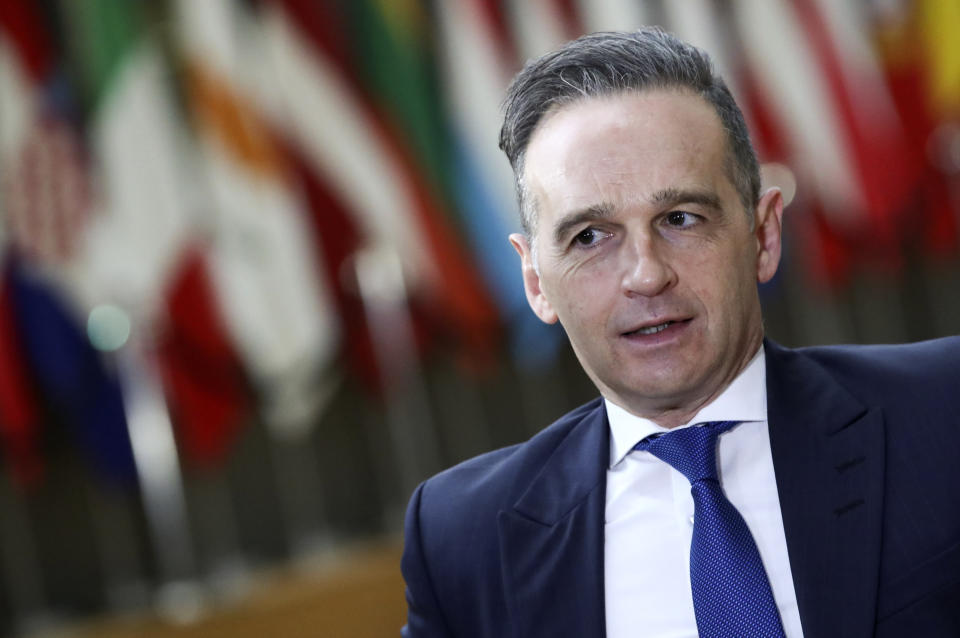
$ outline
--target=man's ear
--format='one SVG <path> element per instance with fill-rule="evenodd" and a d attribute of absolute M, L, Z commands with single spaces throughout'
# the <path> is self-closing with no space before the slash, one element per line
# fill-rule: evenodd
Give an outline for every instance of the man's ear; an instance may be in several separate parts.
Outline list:
<path fill-rule="evenodd" d="M 763 193 L 755 210 L 754 233 L 757 243 L 757 278 L 760 283 L 764 283 L 772 279 L 777 270 L 781 255 L 781 238 L 783 207 L 783 198 L 779 188 L 773 187 Z"/>
<path fill-rule="evenodd" d="M 533 257 L 532 250 L 526 237 L 522 234 L 514 233 L 509 236 L 509 240 L 521 258 L 522 276 L 527 299 L 531 308 L 540 320 L 548 324 L 557 322 L 558 316 L 542 290 L 540 278 Z"/>

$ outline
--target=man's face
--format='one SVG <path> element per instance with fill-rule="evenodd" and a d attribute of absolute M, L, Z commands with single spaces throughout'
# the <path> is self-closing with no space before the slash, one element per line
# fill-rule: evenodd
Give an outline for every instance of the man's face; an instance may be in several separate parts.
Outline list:
<path fill-rule="evenodd" d="M 666 89 L 580 100 L 545 116 L 526 147 L 525 176 L 528 194 L 536 208 L 536 255 L 521 235 L 510 236 L 521 257 L 528 300 L 543 322 L 561 322 L 584 369 L 604 396 L 632 412 L 671 427 L 682 423 L 718 395 L 750 360 L 762 339 L 761 314 L 756 285 L 773 277 L 779 260 L 782 201 L 776 189 L 765 193 L 756 209 L 754 230 L 729 175 L 727 143 L 719 118 L 705 100 L 690 93 Z"/>

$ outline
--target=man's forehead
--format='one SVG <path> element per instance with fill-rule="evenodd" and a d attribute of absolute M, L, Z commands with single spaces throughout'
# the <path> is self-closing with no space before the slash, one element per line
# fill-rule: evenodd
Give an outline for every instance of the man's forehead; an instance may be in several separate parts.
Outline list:
<path fill-rule="evenodd" d="M 712 156 L 725 150 L 725 136 L 719 119 L 709 104 L 697 96 L 676 92 L 658 91 L 583 99 L 560 108 L 536 129 L 528 146 L 524 170 L 526 179 L 549 181 L 577 179 L 596 171 L 605 171 L 604 179 L 616 180 L 620 174 L 628 174 L 636 170 L 680 160 L 687 161 L 700 153 L 711 155 L 702 159 L 713 162 L 718 158 Z"/>
<path fill-rule="evenodd" d="M 601 186 L 615 188 L 623 183 L 636 188 L 635 180 L 641 176 L 657 181 L 658 172 L 671 173 L 675 178 L 681 174 L 681 169 L 707 170 L 718 162 L 723 162 L 726 145 L 722 127 L 712 108 L 700 97 L 687 93 L 659 91 L 584 99 L 561 108 L 539 127 L 531 139 L 524 169 L 527 184 L 534 190 L 548 189 L 555 197 L 576 197 L 578 184 L 582 190 Z M 693 184 L 662 184 L 650 183 L 650 192 L 671 186 L 688 186 Z"/>

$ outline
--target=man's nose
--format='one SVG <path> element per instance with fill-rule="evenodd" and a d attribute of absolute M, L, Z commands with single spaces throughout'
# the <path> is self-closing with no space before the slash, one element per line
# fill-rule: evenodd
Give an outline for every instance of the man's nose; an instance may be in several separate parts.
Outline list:
<path fill-rule="evenodd" d="M 658 244 L 656 237 L 645 234 L 635 237 L 627 243 L 623 252 L 623 273 L 621 285 L 624 294 L 651 297 L 658 295 L 676 283 L 677 278 L 676 273 L 670 263 L 664 247 Z"/>

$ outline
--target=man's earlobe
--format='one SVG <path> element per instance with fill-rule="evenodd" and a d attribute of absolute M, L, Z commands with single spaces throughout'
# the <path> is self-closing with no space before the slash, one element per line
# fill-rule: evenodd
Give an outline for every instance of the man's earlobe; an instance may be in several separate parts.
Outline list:
<path fill-rule="evenodd" d="M 757 278 L 760 283 L 764 283 L 772 279 L 777 270 L 781 255 L 781 241 L 783 206 L 783 198 L 779 188 L 773 187 L 763 193 L 755 210 L 755 225 L 754 232 L 757 242 Z"/>
<path fill-rule="evenodd" d="M 520 256 L 523 281 L 528 304 L 539 319 L 548 324 L 556 323 L 558 319 L 557 315 L 542 289 L 540 276 L 537 269 L 532 250 L 527 238 L 523 234 L 516 233 L 509 235 L 509 241 Z"/>

